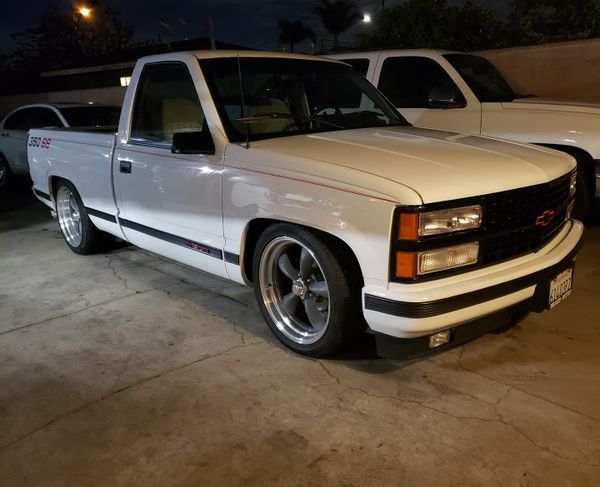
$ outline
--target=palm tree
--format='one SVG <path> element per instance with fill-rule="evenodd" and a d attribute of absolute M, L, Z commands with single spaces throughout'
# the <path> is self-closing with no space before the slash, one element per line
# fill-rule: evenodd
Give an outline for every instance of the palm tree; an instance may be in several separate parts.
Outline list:
<path fill-rule="evenodd" d="M 324 28 L 334 36 L 334 48 L 337 48 L 339 44 L 339 35 L 351 28 L 352 24 L 361 18 L 356 6 L 348 0 L 319 0 L 320 4 L 313 8 L 312 13 L 317 15 L 321 18 Z"/>
<path fill-rule="evenodd" d="M 298 21 L 290 22 L 285 20 L 281 20 L 278 22 L 279 32 L 279 41 L 281 45 L 290 45 L 290 52 L 294 52 L 294 45 L 307 39 L 315 40 L 315 34 L 312 29 L 305 26 L 302 22 Z"/>

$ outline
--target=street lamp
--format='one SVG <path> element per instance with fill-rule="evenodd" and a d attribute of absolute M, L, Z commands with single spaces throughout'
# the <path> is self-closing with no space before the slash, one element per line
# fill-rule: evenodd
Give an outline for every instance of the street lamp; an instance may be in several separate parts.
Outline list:
<path fill-rule="evenodd" d="M 371 23 L 372 20 L 370 15 L 366 13 L 363 16 L 362 22 L 366 24 Z"/>
<path fill-rule="evenodd" d="M 91 16 L 92 12 L 93 11 L 89 8 L 85 6 L 80 6 L 77 11 L 81 16 L 85 18 L 89 18 Z"/>

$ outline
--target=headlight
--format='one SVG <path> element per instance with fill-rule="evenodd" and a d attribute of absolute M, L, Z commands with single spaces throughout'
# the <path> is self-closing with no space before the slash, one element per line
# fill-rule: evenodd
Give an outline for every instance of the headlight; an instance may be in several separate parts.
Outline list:
<path fill-rule="evenodd" d="M 480 228 L 482 221 L 482 205 L 471 205 L 462 207 L 418 213 L 402 212 L 397 213 L 397 242 L 394 246 L 392 257 L 392 272 L 395 279 L 416 279 L 418 276 L 470 265 L 478 263 L 479 253 L 479 242 L 474 242 L 420 251 L 420 238 Z M 447 244 L 452 243 L 449 237 Z"/>
<path fill-rule="evenodd" d="M 478 205 L 469 206 L 451 209 L 447 210 L 433 211 L 420 214 L 419 219 L 419 223 L 418 236 L 426 236 L 454 232 L 477 228 L 481 226 L 482 214 L 482 207 Z"/>
<path fill-rule="evenodd" d="M 575 171 L 571 174 L 570 178 L 569 195 L 569 197 L 571 197 L 575 194 L 576 190 L 577 180 L 577 172 Z"/>

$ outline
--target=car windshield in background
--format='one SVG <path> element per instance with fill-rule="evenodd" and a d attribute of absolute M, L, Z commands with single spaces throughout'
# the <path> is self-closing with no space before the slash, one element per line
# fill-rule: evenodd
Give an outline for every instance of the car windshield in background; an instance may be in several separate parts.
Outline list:
<path fill-rule="evenodd" d="M 512 101 L 523 96 L 515 92 L 508 82 L 499 71 L 495 68 L 491 62 L 484 58 L 472 55 L 458 54 L 448 54 L 443 55 L 460 74 L 478 98 L 480 102 L 501 102 Z"/>
<path fill-rule="evenodd" d="M 201 59 L 200 64 L 230 141 L 257 140 L 283 136 L 359 128 L 409 125 L 366 79 L 349 66 L 339 63 L 311 60 L 275 58 L 242 58 Z"/>
<path fill-rule="evenodd" d="M 59 110 L 71 127 L 93 127 L 114 126 L 118 126 L 121 109 L 120 107 L 112 107 L 93 106 L 89 106 L 62 108 Z"/>

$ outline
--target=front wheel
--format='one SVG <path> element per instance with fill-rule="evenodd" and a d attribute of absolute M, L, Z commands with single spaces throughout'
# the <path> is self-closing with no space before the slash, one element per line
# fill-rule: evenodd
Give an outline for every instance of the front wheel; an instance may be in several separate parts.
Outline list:
<path fill-rule="evenodd" d="M 363 324 L 360 303 L 360 289 L 352 285 L 349 277 L 352 266 L 346 262 L 345 269 L 339 257 L 345 253 L 335 248 L 332 243 L 301 227 L 285 224 L 277 224 L 267 229 L 260 238 L 255 249 L 253 271 L 256 297 L 261 311 L 270 329 L 283 344 L 300 354 L 320 357 L 332 355 L 357 334 Z"/>
<path fill-rule="evenodd" d="M 105 249 L 110 241 L 114 241 L 114 238 L 103 232 L 97 229 L 91 221 L 80 197 L 74 186 L 69 181 L 60 181 L 57 185 L 55 194 L 56 210 L 57 216 L 61 231 L 66 242 L 70 249 L 77 254 L 86 255 Z"/>

